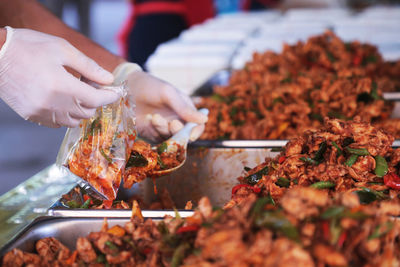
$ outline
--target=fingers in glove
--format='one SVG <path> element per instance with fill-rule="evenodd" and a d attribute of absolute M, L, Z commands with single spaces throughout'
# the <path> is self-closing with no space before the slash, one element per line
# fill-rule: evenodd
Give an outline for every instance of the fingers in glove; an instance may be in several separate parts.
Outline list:
<path fill-rule="evenodd" d="M 153 126 L 158 132 L 161 136 L 163 136 L 167 137 L 171 135 L 171 133 L 169 129 L 169 124 L 167 120 L 159 114 L 153 114 L 152 117 L 151 121 Z"/>
<path fill-rule="evenodd" d="M 199 125 L 194 128 L 193 129 L 190 135 L 190 141 L 192 141 L 192 142 L 198 139 L 202 134 L 204 132 L 205 126 L 206 125 L 202 124 L 200 125 Z"/>
<path fill-rule="evenodd" d="M 70 76 L 69 83 L 68 85 L 74 96 L 79 102 L 82 107 L 89 108 L 95 108 L 112 103 L 118 100 L 120 97 L 118 94 L 110 90 L 97 89 L 85 83 L 80 81 L 68 73 L 65 74 Z"/>
<path fill-rule="evenodd" d="M 152 116 L 153 115 L 149 114 L 144 118 L 140 118 L 140 124 L 137 125 L 137 130 L 140 136 L 143 137 L 152 142 L 155 143 L 162 141 L 163 138 L 161 137 L 159 133 L 154 127 L 152 123 Z"/>
<path fill-rule="evenodd" d="M 101 67 L 93 60 L 84 54 L 68 42 L 66 40 L 63 44 L 67 56 L 64 59 L 64 63 L 65 65 L 74 69 L 87 78 L 97 83 L 102 84 L 110 84 L 113 82 L 114 78 L 112 74 Z"/>
<path fill-rule="evenodd" d="M 81 120 L 76 118 L 70 117 L 72 116 L 68 113 L 70 112 L 61 113 L 59 112 L 55 112 L 54 111 L 52 121 L 53 119 L 53 124 L 58 125 L 65 126 L 70 128 L 74 128 L 78 126 L 79 126 Z"/>
<path fill-rule="evenodd" d="M 74 102 L 75 103 L 74 107 L 69 113 L 72 118 L 75 118 L 80 120 L 83 119 L 87 119 L 93 117 L 96 113 L 96 108 L 90 108 L 82 107 L 78 100 L 75 97 Z"/>
<path fill-rule="evenodd" d="M 171 108 L 184 120 L 188 122 L 192 122 L 196 123 L 203 124 L 209 120 L 207 116 L 197 111 L 189 97 L 183 94 L 179 93 L 179 91 L 172 87 L 167 87 L 167 89 L 163 91 L 164 95 L 164 99 L 167 105 Z"/>
<path fill-rule="evenodd" d="M 177 120 L 173 120 L 169 122 L 169 130 L 171 133 L 173 135 L 180 131 L 184 126 L 184 125 L 181 121 Z"/>

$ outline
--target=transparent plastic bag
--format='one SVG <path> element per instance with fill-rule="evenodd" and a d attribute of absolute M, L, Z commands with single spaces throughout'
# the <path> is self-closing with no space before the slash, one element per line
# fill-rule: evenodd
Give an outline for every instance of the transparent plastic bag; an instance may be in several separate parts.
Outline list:
<path fill-rule="evenodd" d="M 136 136 L 135 121 L 134 104 L 127 96 L 127 91 L 125 83 L 119 86 L 95 86 L 99 88 L 112 90 L 122 95 L 120 100 L 106 106 L 100 107 L 96 110 L 95 116 L 87 120 L 82 120 L 80 127 L 68 129 L 60 148 L 57 158 L 56 163 L 59 167 L 68 169 L 70 173 L 79 177 L 86 181 L 95 189 L 109 200 L 115 199 L 121 182 L 121 178 L 130 152 L 128 147 L 132 147 Z"/>

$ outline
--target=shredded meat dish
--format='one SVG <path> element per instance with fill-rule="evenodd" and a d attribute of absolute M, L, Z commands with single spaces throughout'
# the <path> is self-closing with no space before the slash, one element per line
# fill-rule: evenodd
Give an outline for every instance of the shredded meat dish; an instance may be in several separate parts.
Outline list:
<path fill-rule="evenodd" d="M 326 190 L 332 194 L 336 192 L 354 192 L 359 196 L 362 203 L 368 203 L 373 201 L 398 197 L 400 186 L 399 170 L 400 164 L 400 149 L 392 149 L 393 137 L 384 131 L 363 122 L 357 116 L 353 122 L 348 122 L 336 119 L 326 119 L 324 125 L 318 130 L 310 130 L 305 132 L 300 137 L 290 140 L 278 156 L 272 159 L 268 158 L 261 164 L 252 169 L 246 168 L 247 174 L 239 178 L 240 184 L 232 188 L 232 200 L 225 205 L 229 207 L 244 201 L 251 195 L 256 195 L 260 197 L 269 197 L 273 201 L 279 201 L 286 190 L 293 187 L 312 187 Z"/>
<path fill-rule="evenodd" d="M 384 62 L 375 46 L 356 42 L 345 43 L 332 32 L 326 32 L 325 34 L 309 38 L 306 42 L 299 42 L 294 45 L 284 45 L 282 53 L 278 54 L 270 51 L 261 54 L 255 53 L 251 62 L 247 63 L 243 69 L 233 72 L 228 85 L 224 86 L 216 86 L 214 90 L 215 94 L 209 97 L 205 97 L 198 106 L 208 108 L 210 112 L 205 131 L 200 138 L 209 140 L 224 139 L 291 139 L 306 130 L 315 129 L 321 126 L 324 117 L 337 118 L 349 121 L 358 115 L 365 121 L 387 130 L 396 137 L 400 137 L 400 120 L 389 118 L 393 110 L 393 103 L 382 99 L 382 92 L 400 91 L 400 61 L 394 62 Z"/>
<path fill-rule="evenodd" d="M 356 196 L 351 193 L 337 194 L 335 198 L 330 198 L 327 191 L 308 187 L 290 188 L 282 197 L 280 204 L 274 205 L 269 198 L 257 198 L 253 195 L 245 202 L 226 210 L 213 208 L 207 198 L 201 199 L 198 207 L 193 216 L 183 219 L 179 217 L 165 217 L 162 221 L 144 220 L 137 205 L 134 205 L 132 219 L 123 226 L 116 225 L 111 227 L 105 222 L 101 230 L 78 238 L 75 250 L 71 250 L 54 238 L 50 237 L 39 240 L 36 244 L 36 253 L 29 253 L 16 249 L 10 251 L 3 257 L 3 266 L 169 266 L 310 266 L 398 266 L 400 259 L 399 251 L 400 245 L 400 222 L 390 216 L 400 216 L 400 203 L 396 200 L 386 200 L 368 205 L 361 205 Z"/>

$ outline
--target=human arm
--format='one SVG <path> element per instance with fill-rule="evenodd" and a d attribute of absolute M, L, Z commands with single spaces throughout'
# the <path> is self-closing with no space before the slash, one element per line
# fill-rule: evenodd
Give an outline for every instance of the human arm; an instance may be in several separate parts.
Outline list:
<path fill-rule="evenodd" d="M 24 28 L 31 29 L 56 36 L 60 37 L 70 42 L 73 46 L 95 61 L 106 70 L 112 71 L 121 63 L 125 61 L 124 59 L 109 52 L 88 38 L 69 27 L 43 7 L 41 4 L 34 0 L 0 0 L 0 26 L 3 27 L 8 25 L 14 28 Z"/>

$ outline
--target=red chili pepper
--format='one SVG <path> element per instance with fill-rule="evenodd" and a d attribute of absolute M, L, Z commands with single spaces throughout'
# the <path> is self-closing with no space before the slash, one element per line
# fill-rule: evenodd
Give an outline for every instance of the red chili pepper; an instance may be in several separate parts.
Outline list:
<path fill-rule="evenodd" d="M 84 194 L 83 197 L 85 203 L 89 198 L 90 200 L 90 204 L 93 204 L 93 201 L 88 195 Z"/>
<path fill-rule="evenodd" d="M 257 194 L 261 192 L 261 188 L 254 186 L 253 186 L 246 184 L 241 184 L 234 186 L 232 189 L 232 195 L 234 195 L 239 189 L 243 187 L 247 187 L 253 190 L 253 192 Z"/>
<path fill-rule="evenodd" d="M 201 228 L 197 225 L 186 225 L 188 226 L 183 226 L 177 229 L 176 234 L 178 234 L 188 232 L 195 232 L 199 230 Z"/>
<path fill-rule="evenodd" d="M 330 239 L 330 226 L 328 221 L 323 221 L 322 224 L 322 229 L 324 238 L 329 241 Z"/>
<path fill-rule="evenodd" d="M 395 189 L 400 190 L 400 177 L 394 173 L 389 173 L 384 176 L 384 184 L 389 187 L 393 189 Z"/>
<path fill-rule="evenodd" d="M 353 60 L 353 64 L 356 66 L 359 66 L 360 65 L 362 61 L 362 57 L 358 55 L 354 56 Z"/>
<path fill-rule="evenodd" d="M 342 247 L 344 243 L 347 238 L 347 232 L 345 231 L 343 231 L 339 237 L 337 243 L 337 244 L 340 249 Z"/>
<path fill-rule="evenodd" d="M 152 252 L 153 251 L 152 248 L 148 247 L 147 247 L 143 249 L 142 253 L 146 255 Z"/>
<path fill-rule="evenodd" d="M 281 158 L 280 156 L 278 160 L 279 164 L 282 164 L 286 159 L 286 157 L 285 156 L 281 156 Z"/>

